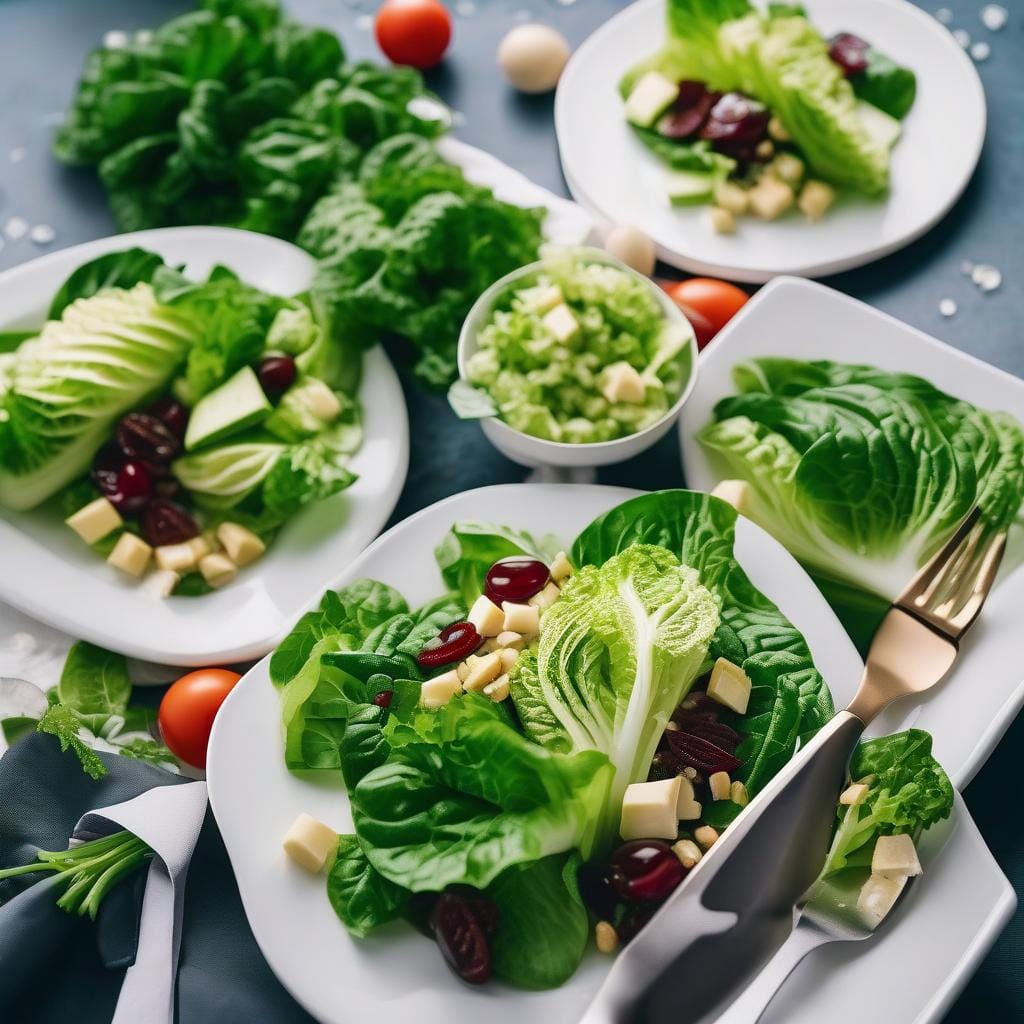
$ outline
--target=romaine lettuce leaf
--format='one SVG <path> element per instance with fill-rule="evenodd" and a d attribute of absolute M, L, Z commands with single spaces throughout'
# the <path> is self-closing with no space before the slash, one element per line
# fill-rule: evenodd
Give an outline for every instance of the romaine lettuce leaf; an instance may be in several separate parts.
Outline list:
<path fill-rule="evenodd" d="M 408 897 L 407 891 L 387 880 L 370 865 L 355 835 L 340 835 L 335 860 L 328 870 L 327 883 L 328 899 L 339 918 L 353 935 L 363 937 L 376 927 L 398 917 Z"/>

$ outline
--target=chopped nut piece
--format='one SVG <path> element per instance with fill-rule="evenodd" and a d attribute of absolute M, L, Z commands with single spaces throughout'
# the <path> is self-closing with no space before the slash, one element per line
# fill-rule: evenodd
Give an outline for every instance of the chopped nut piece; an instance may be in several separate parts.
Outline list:
<path fill-rule="evenodd" d="M 481 690 L 488 684 L 497 679 L 502 673 L 502 664 L 498 652 L 492 652 L 481 657 L 472 666 L 462 685 L 467 692 Z"/>
<path fill-rule="evenodd" d="M 456 670 L 450 670 L 421 684 L 420 705 L 429 709 L 435 709 L 444 705 L 463 688 Z"/>
<path fill-rule="evenodd" d="M 468 660 L 459 663 L 455 670 L 460 681 L 460 683 L 465 681 L 471 669 Z"/>
<path fill-rule="evenodd" d="M 769 160 L 775 155 L 775 147 L 773 142 L 769 139 L 764 139 L 755 147 L 755 155 L 762 160 Z"/>
<path fill-rule="evenodd" d="M 205 535 L 201 534 L 184 543 L 191 549 L 196 565 L 204 557 L 208 554 L 213 553 L 214 549 Z"/>
<path fill-rule="evenodd" d="M 733 213 L 727 209 L 713 205 L 709 210 L 708 215 L 711 226 L 715 233 L 725 235 L 730 235 L 736 233 L 736 222 Z"/>
<path fill-rule="evenodd" d="M 500 608 L 484 595 L 480 595 L 474 603 L 467 616 L 467 621 L 473 625 L 481 637 L 496 637 L 502 630 L 504 616 Z"/>
<path fill-rule="evenodd" d="M 879 836 L 876 842 L 872 858 L 871 872 L 893 878 L 916 876 L 921 874 L 922 870 L 912 837 L 906 834 Z"/>
<path fill-rule="evenodd" d="M 797 205 L 801 212 L 813 221 L 822 218 L 835 201 L 836 193 L 831 187 L 823 182 L 815 180 L 808 180 L 801 191 Z"/>
<path fill-rule="evenodd" d="M 714 197 L 715 205 L 735 215 L 741 215 L 747 212 L 749 203 L 747 190 L 734 182 L 722 181 L 715 186 Z"/>
<path fill-rule="evenodd" d="M 124 532 L 118 539 L 113 549 L 107 559 L 108 563 L 128 574 L 137 577 L 141 576 L 149 564 L 152 553 L 152 547 L 133 533 Z"/>
<path fill-rule="evenodd" d="M 769 121 L 767 130 L 770 136 L 777 142 L 786 142 L 791 140 L 791 137 L 779 118 L 773 115 Z"/>
<path fill-rule="evenodd" d="M 731 784 L 731 780 L 727 772 L 723 771 L 719 771 L 710 775 L 708 781 L 713 801 L 726 800 L 730 799 Z"/>
<path fill-rule="evenodd" d="M 91 502 L 66 519 L 65 523 L 73 530 L 88 544 L 94 544 L 122 525 L 123 521 L 116 509 L 106 497 L 100 497 Z"/>
<path fill-rule="evenodd" d="M 558 599 L 560 592 L 558 587 L 553 583 L 549 582 L 543 589 L 528 600 L 529 605 L 537 608 L 542 612 L 553 605 Z"/>
<path fill-rule="evenodd" d="M 694 831 L 694 838 L 701 848 L 706 851 L 712 847 L 719 837 L 717 830 L 710 826 L 705 825 L 698 828 Z"/>
<path fill-rule="evenodd" d="M 219 588 L 231 582 L 237 575 L 238 568 L 232 560 L 223 553 L 213 553 L 207 555 L 200 560 L 198 567 L 207 583 L 214 588 Z"/>
<path fill-rule="evenodd" d="M 701 849 L 691 840 L 686 839 L 678 841 L 671 847 L 684 868 L 690 869 L 700 860 L 703 855 Z"/>
<path fill-rule="evenodd" d="M 598 921 L 595 927 L 595 941 L 598 951 L 604 954 L 610 954 L 615 952 L 619 944 L 618 934 L 612 924 L 606 921 Z"/>
<path fill-rule="evenodd" d="M 160 569 L 173 571 L 182 575 L 195 569 L 197 564 L 192 547 L 187 542 L 178 544 L 158 546 L 154 550 L 154 556 L 156 564 Z"/>
<path fill-rule="evenodd" d="M 525 636 L 536 636 L 539 631 L 539 609 L 535 606 L 507 602 L 503 602 L 502 608 L 504 613 L 503 631 L 513 631 Z"/>
<path fill-rule="evenodd" d="M 764 220 L 775 220 L 789 209 L 793 204 L 795 196 L 792 187 L 768 174 L 763 174 L 755 185 L 748 193 L 751 211 L 758 217 Z"/>
<path fill-rule="evenodd" d="M 552 562 L 550 568 L 551 579 L 557 584 L 561 584 L 562 581 L 572 575 L 573 569 L 564 551 L 559 551 Z"/>
<path fill-rule="evenodd" d="M 509 679 L 507 674 L 503 674 L 489 684 L 483 687 L 483 691 L 484 695 L 494 702 L 500 702 L 506 699 L 509 695 L 510 690 L 509 685 Z"/>
<path fill-rule="evenodd" d="M 781 153 L 776 157 L 771 166 L 771 172 L 781 181 L 795 188 L 800 184 L 805 172 L 805 165 L 800 158 L 790 153 Z"/>
<path fill-rule="evenodd" d="M 692 781 L 697 778 L 697 773 L 696 769 L 691 766 L 688 766 L 683 769 L 683 773 L 684 777 Z"/>
<path fill-rule="evenodd" d="M 237 523 L 225 522 L 220 525 L 217 532 L 217 537 L 230 558 L 240 567 L 249 564 L 262 556 L 266 549 L 266 545 L 258 535 Z"/>
<path fill-rule="evenodd" d="M 713 668 L 707 690 L 708 697 L 741 715 L 746 713 L 751 691 L 751 682 L 743 669 L 724 658 L 719 657 Z"/>
<path fill-rule="evenodd" d="M 628 785 L 623 798 L 620 828 L 620 835 L 625 840 L 651 838 L 676 839 L 678 831 L 677 809 L 681 777 L 671 779 L 639 783 Z"/>
<path fill-rule="evenodd" d="M 320 873 L 336 852 L 338 844 L 338 835 L 333 828 L 303 812 L 294 821 L 283 841 L 284 852 L 298 865 L 313 874 Z"/>
<path fill-rule="evenodd" d="M 495 643 L 499 649 L 508 649 L 517 651 L 521 651 L 525 645 L 525 640 L 520 633 L 510 631 L 503 631 L 496 636 Z"/>
<path fill-rule="evenodd" d="M 684 821 L 698 820 L 702 812 L 702 806 L 700 802 L 696 801 L 693 784 L 689 777 L 685 775 L 678 777 L 680 786 L 676 809 L 677 820 Z"/>
<path fill-rule="evenodd" d="M 844 790 L 839 799 L 840 804 L 846 806 L 856 806 L 862 803 L 866 797 L 869 791 L 869 786 L 862 783 L 853 783 Z"/>
<path fill-rule="evenodd" d="M 749 802 L 749 796 L 745 784 L 739 780 L 731 782 L 730 793 L 730 798 L 732 802 L 745 807 Z"/>

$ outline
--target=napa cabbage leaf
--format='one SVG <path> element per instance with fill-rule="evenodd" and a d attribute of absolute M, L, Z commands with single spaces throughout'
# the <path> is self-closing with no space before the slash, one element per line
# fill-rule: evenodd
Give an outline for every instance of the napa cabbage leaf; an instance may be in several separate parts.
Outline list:
<path fill-rule="evenodd" d="M 1010 415 L 984 410 L 946 394 L 921 378 L 860 365 L 765 358 L 741 364 L 733 371 L 738 394 L 722 400 L 698 438 L 720 474 L 746 480 L 749 486 L 744 512 L 770 532 L 819 577 L 891 600 L 977 503 L 991 528 L 1004 529 L 1014 521 L 1024 499 L 1024 430 Z"/>

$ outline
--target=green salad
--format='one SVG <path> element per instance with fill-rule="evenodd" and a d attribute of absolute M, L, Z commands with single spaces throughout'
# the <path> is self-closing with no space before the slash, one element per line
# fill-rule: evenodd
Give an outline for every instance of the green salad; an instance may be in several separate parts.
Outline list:
<path fill-rule="evenodd" d="M 667 316 L 665 307 L 649 281 L 625 267 L 587 250 L 555 249 L 547 253 L 537 272 L 513 280 L 498 296 L 476 339 L 477 348 L 467 361 L 466 380 L 455 384 L 449 394 L 453 406 L 462 417 L 498 416 L 514 429 L 547 440 L 577 444 L 610 441 L 641 431 L 663 417 L 681 393 L 692 371 L 691 333 L 685 323 Z"/>
<path fill-rule="evenodd" d="M 568 546 L 493 523 L 457 522 L 438 544 L 439 596 L 417 608 L 386 583 L 362 578 L 325 595 L 319 608 L 304 616 L 270 659 L 270 677 L 280 693 L 287 766 L 340 776 L 347 786 L 355 831 L 345 835 L 301 814 L 283 841 L 296 866 L 326 875 L 326 896 L 346 928 L 357 938 L 401 917 L 431 936 L 458 977 L 477 985 L 493 977 L 526 990 L 563 984 L 577 969 L 593 937 L 599 951 L 611 952 L 636 934 L 744 807 L 833 714 L 833 701 L 801 634 L 748 579 L 733 552 L 736 511 L 722 500 L 688 491 L 664 491 L 632 499 L 600 516 Z M 865 919 L 875 920 L 899 883 L 920 870 L 913 844 L 920 830 L 950 814 L 954 794 L 923 733 L 913 732 L 863 743 L 843 800 L 828 875 L 860 870 Z"/>
<path fill-rule="evenodd" d="M 742 480 L 743 487 L 730 489 L 740 510 L 774 535 L 815 575 L 857 641 L 865 647 L 886 607 L 918 569 L 947 540 L 975 504 L 991 529 L 1006 529 L 1018 519 L 1024 497 L 1024 427 L 1010 415 L 983 409 L 944 393 L 922 378 L 861 365 L 764 357 L 739 364 L 732 370 L 737 393 L 718 402 L 713 419 L 697 436 L 720 476 Z"/>
<path fill-rule="evenodd" d="M 835 201 L 838 189 L 847 189 L 873 198 L 888 189 L 891 152 L 901 134 L 901 124 L 916 99 L 916 75 L 877 50 L 870 42 L 846 31 L 825 40 L 799 4 L 771 3 L 763 11 L 746 0 L 668 0 L 667 41 L 660 51 L 629 71 L 620 84 L 626 118 L 641 142 L 670 167 L 665 189 L 675 205 L 711 204 L 710 219 L 713 230 L 727 235 L 737 229 L 736 217 L 747 214 L 770 221 L 797 207 L 810 221 L 822 218 Z"/>
<path fill-rule="evenodd" d="M 77 268 L 57 292 L 39 329 L 14 335 L 0 365 L 0 507 L 26 512 L 50 501 L 74 531 L 128 579 L 145 579 L 146 589 L 158 595 L 201 593 L 232 581 L 240 568 L 260 557 L 278 529 L 305 506 L 343 490 L 356 480 L 347 463 L 363 439 L 356 391 L 361 371 L 361 352 L 342 349 L 306 299 L 272 295 L 244 283 L 228 268 L 215 267 L 205 281 L 191 281 L 152 252 L 134 248 L 102 256 Z"/>

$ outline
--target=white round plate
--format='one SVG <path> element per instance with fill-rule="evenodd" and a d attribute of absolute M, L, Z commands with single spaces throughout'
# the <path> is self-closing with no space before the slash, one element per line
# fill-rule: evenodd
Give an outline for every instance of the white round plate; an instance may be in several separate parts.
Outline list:
<path fill-rule="evenodd" d="M 986 105 L 980 79 L 971 61 L 944 26 L 927 13 L 903 0 L 805 0 L 809 19 L 826 37 L 843 30 L 857 33 L 917 74 L 916 102 L 903 123 L 903 135 L 893 152 L 890 195 L 877 201 L 847 196 L 820 222 L 812 225 L 796 214 L 768 224 L 745 216 L 735 236 L 717 235 L 709 228 L 704 207 L 671 208 L 664 190 L 665 166 L 637 140 L 624 118 L 617 82 L 629 68 L 658 50 L 665 38 L 665 0 L 640 0 L 604 24 L 575 52 L 561 79 L 556 97 L 555 120 L 564 174 L 574 198 L 607 221 L 633 223 L 654 238 L 660 259 L 687 271 L 758 283 L 783 273 L 815 278 L 869 263 L 912 242 L 940 220 L 963 191 L 980 157 L 986 123 Z"/>
<path fill-rule="evenodd" d="M 335 916 L 326 897 L 324 877 L 308 875 L 286 860 L 280 841 L 297 815 L 304 810 L 342 832 L 353 831 L 347 797 L 339 783 L 292 775 L 284 767 L 278 694 L 269 680 L 267 658 L 252 669 L 230 695 L 217 717 L 208 751 L 209 797 L 234 869 L 250 926 L 271 968 L 296 999 L 320 1022 L 347 1024 L 369 1017 L 379 1024 L 436 1024 L 480 1020 L 493 1024 L 568 1024 L 579 1019 L 606 975 L 610 961 L 592 951 L 566 986 L 547 992 L 522 992 L 497 984 L 476 988 L 461 984 L 447 971 L 435 947 L 407 925 L 397 921 L 364 940 L 352 939 Z M 810 957 L 799 975 L 803 995 L 785 1017 L 786 1024 L 858 1024 L 866 1019 L 926 1022 L 937 1019 L 1012 911 L 1013 893 L 962 807 L 931 841 L 947 847 L 933 872 L 931 864 L 911 899 L 914 904 L 866 956 L 848 948 L 829 961 Z M 437 595 L 443 587 L 432 552 L 455 520 L 489 520 L 540 533 L 554 532 L 568 544 L 593 518 L 638 492 L 604 486 L 522 484 L 489 487 L 463 493 L 431 506 L 387 532 L 330 583 L 333 588 L 365 575 L 397 586 L 413 606 Z M 781 547 L 747 519 L 737 526 L 736 555 L 751 578 L 801 629 L 839 705 L 851 698 L 862 666 L 844 631 L 807 576 Z M 828 990 L 827 1012 L 816 993 Z"/>
<path fill-rule="evenodd" d="M 173 597 L 164 601 L 146 596 L 81 542 L 54 513 L 0 511 L 1 600 L 62 631 L 128 655 L 160 663 L 180 665 L 220 664 L 256 658 L 270 650 L 315 590 L 321 590 L 377 535 L 395 506 L 408 466 L 408 420 L 399 380 L 382 349 L 366 353 L 360 396 L 363 407 L 364 443 L 350 465 L 360 478 L 350 489 L 302 511 L 284 527 L 267 554 L 224 589 L 199 597 Z M 217 264 L 227 265 L 246 281 L 268 291 L 288 295 L 301 292 L 310 284 L 314 263 L 308 255 L 291 244 L 262 235 L 226 228 L 180 227 L 125 234 L 80 245 L 36 259 L 0 275 L 0 306 L 3 329 L 38 327 L 57 288 L 76 267 L 104 253 L 137 246 L 157 252 L 170 264 L 184 264 L 186 274 L 197 279 Z"/>

